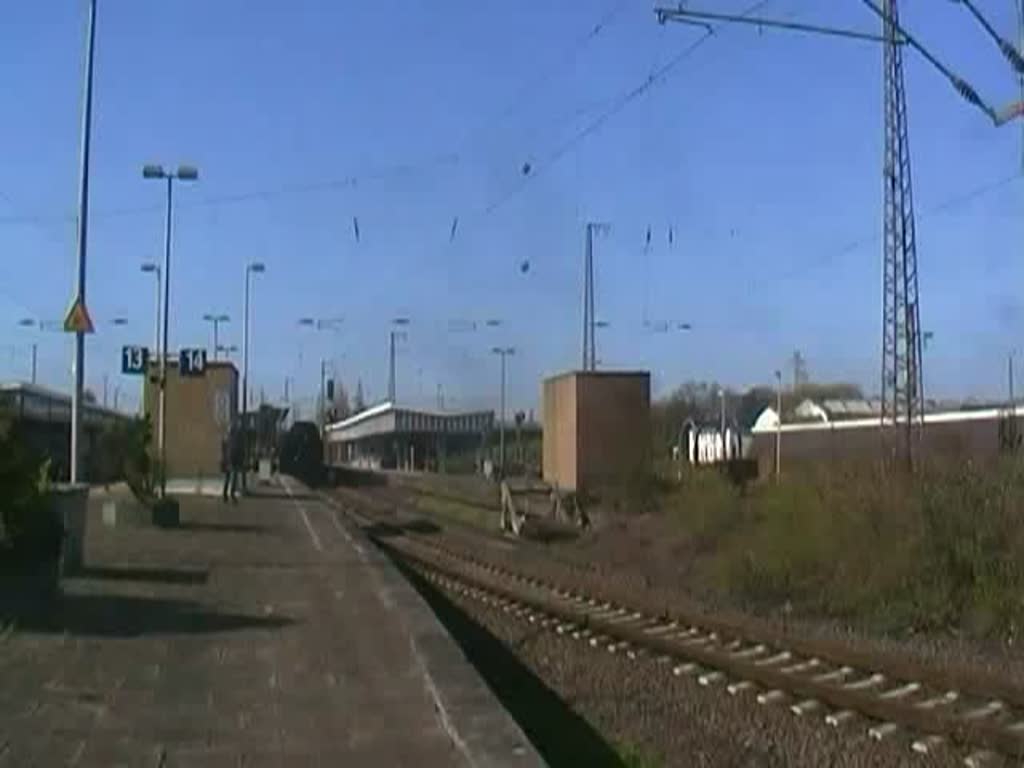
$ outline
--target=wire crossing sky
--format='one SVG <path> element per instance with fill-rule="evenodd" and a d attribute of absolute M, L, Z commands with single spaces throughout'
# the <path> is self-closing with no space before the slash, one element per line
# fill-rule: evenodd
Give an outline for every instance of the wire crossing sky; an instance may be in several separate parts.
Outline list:
<path fill-rule="evenodd" d="M 88 385 L 98 392 L 104 375 L 119 382 L 119 346 L 152 339 L 153 283 L 138 267 L 161 252 L 164 210 L 158 190 L 141 181 L 143 163 L 198 165 L 201 180 L 176 194 L 171 346 L 211 345 L 207 312 L 241 318 L 245 263 L 265 261 L 268 273 L 253 286 L 252 376 L 256 390 L 280 400 L 286 376 L 298 397 L 316 394 L 321 358 L 329 358 L 350 392 L 361 378 L 371 400 L 386 390 L 390 320 L 411 319 L 396 356 L 399 398 L 435 403 L 439 384 L 449 406 L 493 405 L 499 381 L 493 346 L 516 346 L 509 370 L 509 408 L 537 407 L 540 376 L 580 364 L 584 222 L 611 224 L 594 248 L 598 358 L 605 367 L 650 367 L 658 394 L 689 378 L 716 379 L 737 387 L 766 382 L 799 348 L 814 378 L 850 380 L 877 391 L 881 276 L 881 49 L 877 44 L 719 25 L 706 29 L 657 24 L 652 4 L 599 0 L 559 3 L 380 3 L 300 0 L 287 6 L 249 0 L 101 1 L 98 15 L 90 247 L 90 310 L 99 328 L 89 342 Z M 924 359 L 926 394 L 939 396 L 1002 395 L 1007 352 L 1023 339 L 1024 197 L 1017 127 L 995 128 L 919 56 L 907 56 L 907 95 L 918 226 L 922 328 L 933 335 Z M 60 319 L 73 287 L 77 139 L 84 11 L 80 2 L 12 3 L 0 33 L 0 94 L 11 106 L 0 126 L 0 376 L 27 378 L 30 344 L 38 342 L 41 381 L 67 389 L 70 354 L 66 338 L 17 325 L 22 318 Z M 960 2 L 901 7 L 904 27 L 997 109 L 1020 97 L 1018 75 L 988 29 Z M 722 1 L 704 8 L 878 32 L 882 23 L 863 3 Z M 1016 40 L 1017 18 L 1012 3 L 972 3 L 1001 40 Z M 299 317 L 342 317 L 340 331 L 320 334 L 298 325 Z M 240 345 L 240 321 L 221 327 L 222 343 Z"/>

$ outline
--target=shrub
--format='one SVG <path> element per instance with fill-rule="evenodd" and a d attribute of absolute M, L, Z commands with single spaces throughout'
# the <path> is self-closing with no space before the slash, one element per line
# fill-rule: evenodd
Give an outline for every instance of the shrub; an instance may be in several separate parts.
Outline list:
<path fill-rule="evenodd" d="M 59 557 L 63 533 L 62 523 L 53 515 L 47 496 L 49 485 L 49 462 L 40 460 L 26 448 L 26 441 L 18 437 L 9 420 L 2 420 L 0 424 L 0 560 L 7 562 L 32 561 Z"/>
<path fill-rule="evenodd" d="M 712 550 L 726 534 L 739 523 L 743 513 L 741 494 L 738 488 L 723 474 L 715 468 L 686 467 L 679 483 L 668 493 L 667 506 L 669 513 L 681 528 L 695 540 L 698 551 Z"/>
<path fill-rule="evenodd" d="M 691 529 L 706 537 L 704 548 L 715 553 L 713 565 L 721 587 L 746 600 L 788 602 L 805 609 L 861 620 L 883 629 L 934 629 L 956 626 L 976 634 L 1015 633 L 1022 619 L 1024 536 L 1019 524 L 1024 475 L 1020 465 L 1012 462 L 990 470 L 968 464 L 926 467 L 913 477 L 865 465 L 815 473 L 759 488 L 741 501 L 739 512 L 731 512 L 712 494 L 704 493 L 706 508 L 691 521 Z"/>
<path fill-rule="evenodd" d="M 150 446 L 152 438 L 152 427 L 148 416 L 116 424 L 101 434 L 95 477 L 107 481 L 124 480 L 137 498 L 144 501 L 152 500 L 154 487 L 157 479 L 155 462 L 150 455 Z"/>

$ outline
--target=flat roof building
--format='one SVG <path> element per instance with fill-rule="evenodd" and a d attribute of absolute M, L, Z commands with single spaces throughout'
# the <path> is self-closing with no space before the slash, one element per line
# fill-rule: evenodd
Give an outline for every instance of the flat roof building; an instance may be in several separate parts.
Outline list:
<path fill-rule="evenodd" d="M 386 401 L 339 422 L 327 425 L 324 431 L 326 460 L 328 464 L 373 469 L 432 470 L 445 471 L 447 456 L 452 453 L 480 449 L 486 436 L 494 428 L 494 411 L 451 412 L 423 410 L 400 406 Z"/>
<path fill-rule="evenodd" d="M 51 461 L 51 472 L 55 478 L 65 479 L 69 476 L 70 446 L 71 397 L 59 391 L 36 385 L 19 382 L 0 382 L 0 410 L 13 421 L 32 450 Z M 93 403 L 85 403 L 83 409 L 83 430 L 84 434 L 82 464 L 87 480 L 107 480 L 97 475 L 96 450 L 100 434 L 104 429 L 131 420 L 131 415 Z"/>

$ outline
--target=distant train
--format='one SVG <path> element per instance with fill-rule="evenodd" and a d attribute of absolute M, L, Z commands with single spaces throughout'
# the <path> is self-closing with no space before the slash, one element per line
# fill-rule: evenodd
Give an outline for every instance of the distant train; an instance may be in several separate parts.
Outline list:
<path fill-rule="evenodd" d="M 299 421 L 294 423 L 281 437 L 278 448 L 279 466 L 281 472 L 295 477 L 310 485 L 316 485 L 321 482 L 324 474 L 323 445 L 318 426 L 312 422 Z"/>

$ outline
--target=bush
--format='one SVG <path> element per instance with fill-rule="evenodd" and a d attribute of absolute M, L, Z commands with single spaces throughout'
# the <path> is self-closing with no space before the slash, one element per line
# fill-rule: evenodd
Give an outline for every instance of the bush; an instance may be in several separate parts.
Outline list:
<path fill-rule="evenodd" d="M 38 458 L 26 448 L 26 441 L 19 438 L 9 421 L 1 420 L 0 425 L 0 561 L 9 562 L 35 561 L 59 557 L 63 535 L 62 522 L 54 516 L 47 498 L 49 463 Z"/>
<path fill-rule="evenodd" d="M 1010 460 L 998 467 L 985 469 L 969 464 L 927 466 L 913 476 L 863 464 L 785 478 L 782 483 L 762 485 L 743 495 L 716 472 L 692 472 L 668 499 L 668 511 L 696 543 L 698 552 L 708 556 L 703 566 L 718 587 L 742 600 L 772 605 L 788 602 L 798 609 L 861 621 L 883 630 L 958 628 L 976 635 L 1015 636 L 1024 616 L 1024 532 L 1020 525 L 1024 487 L 1024 467 Z"/>
<path fill-rule="evenodd" d="M 669 494 L 667 500 L 667 510 L 680 527 L 693 538 L 699 552 L 714 548 L 726 533 L 739 523 L 743 513 L 740 490 L 716 468 L 707 467 L 701 468 L 687 466 L 684 470 L 680 482 Z"/>
<path fill-rule="evenodd" d="M 156 464 L 150 455 L 150 446 L 152 439 L 152 427 L 149 418 L 144 417 L 117 424 L 105 431 L 101 437 L 98 453 L 97 477 L 107 482 L 119 480 L 124 480 L 137 498 L 144 502 L 152 500 L 157 477 Z"/>

